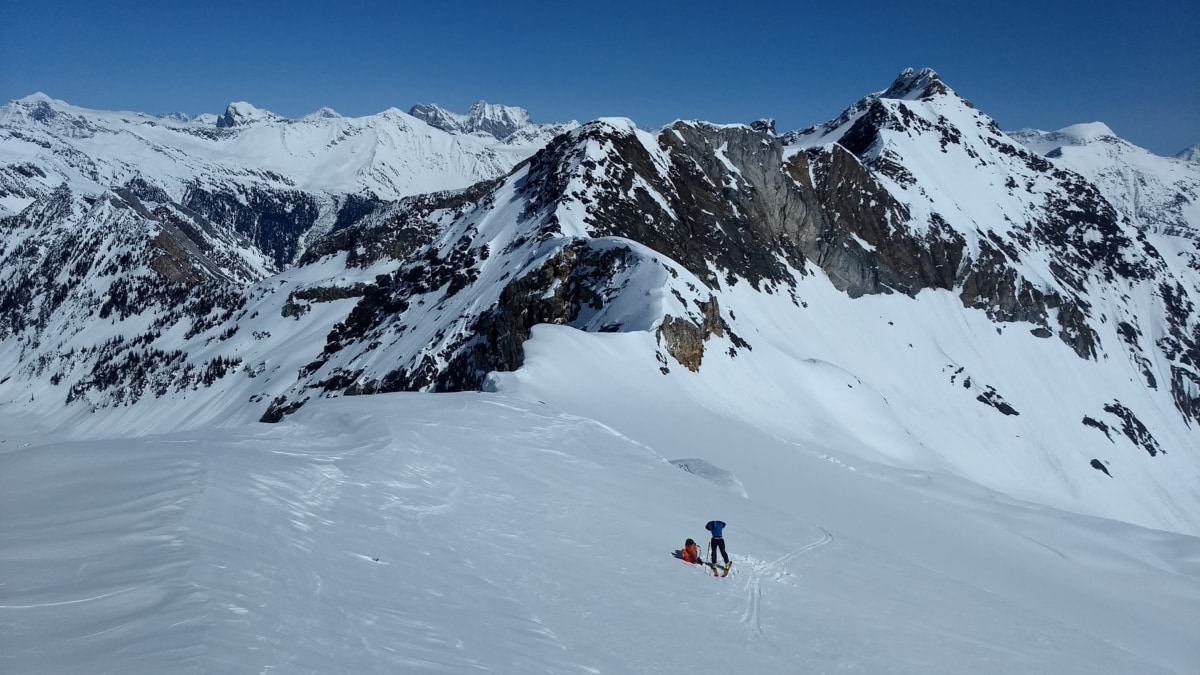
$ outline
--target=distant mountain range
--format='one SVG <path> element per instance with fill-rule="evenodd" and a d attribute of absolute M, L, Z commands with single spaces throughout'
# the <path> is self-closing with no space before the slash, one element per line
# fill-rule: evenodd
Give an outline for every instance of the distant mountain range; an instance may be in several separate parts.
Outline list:
<path fill-rule="evenodd" d="M 868 440 L 860 420 L 831 413 L 827 424 L 844 426 L 853 450 L 875 461 L 962 471 L 974 480 L 1031 499 L 1177 531 L 1200 533 L 1200 433 L 1200 162 L 1155 156 L 1120 139 L 1101 124 L 1007 133 L 929 70 L 907 70 L 882 92 L 865 96 L 828 123 L 780 134 L 768 119 L 741 126 L 683 122 L 647 131 L 621 119 L 537 126 L 523 109 L 477 103 L 465 116 L 429 104 L 352 119 L 326 109 L 294 121 L 236 102 L 220 116 L 162 118 L 80 109 L 38 94 L 0 107 L 0 343 L 5 372 L 0 401 L 86 428 L 92 419 L 134 416 L 146 400 L 173 405 L 162 430 L 245 419 L 280 420 L 313 398 L 386 392 L 490 389 L 525 363 L 525 343 L 539 324 L 652 336 L 656 369 L 718 402 L 733 378 L 757 381 L 765 409 L 785 411 L 862 387 L 895 409 L 902 437 Z M 756 422 L 782 436 L 804 436 L 782 413 Z M 784 362 L 825 384 L 781 379 Z"/>

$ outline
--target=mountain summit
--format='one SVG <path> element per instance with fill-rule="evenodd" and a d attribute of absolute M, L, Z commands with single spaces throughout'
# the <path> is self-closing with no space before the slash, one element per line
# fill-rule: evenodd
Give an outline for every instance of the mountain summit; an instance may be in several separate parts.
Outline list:
<path fill-rule="evenodd" d="M 936 95 L 943 95 L 949 93 L 948 89 L 934 70 L 927 68 L 916 70 L 910 68 L 905 70 L 897 77 L 889 88 L 879 95 L 880 98 L 916 100 L 929 98 Z"/>
<path fill-rule="evenodd" d="M 283 120 L 280 116 L 268 111 L 260 109 L 246 102 L 235 102 L 228 105 L 223 115 L 218 118 L 216 124 L 218 128 L 244 127 L 254 124 L 268 123 Z"/>

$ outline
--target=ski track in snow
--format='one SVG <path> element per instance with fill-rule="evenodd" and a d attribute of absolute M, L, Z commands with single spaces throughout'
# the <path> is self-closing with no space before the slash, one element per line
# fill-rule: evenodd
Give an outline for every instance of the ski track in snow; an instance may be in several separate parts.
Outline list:
<path fill-rule="evenodd" d="M 761 618 L 762 590 L 760 581 L 769 573 L 773 573 L 772 579 L 778 580 L 789 574 L 786 569 L 787 563 L 799 556 L 833 542 L 832 534 L 823 528 L 818 528 L 822 534 L 821 538 L 786 554 L 773 561 L 764 563 L 748 560 L 753 571 L 746 583 L 746 607 L 739 622 L 744 623 L 754 637 L 770 644 L 771 642 L 763 633 Z"/>

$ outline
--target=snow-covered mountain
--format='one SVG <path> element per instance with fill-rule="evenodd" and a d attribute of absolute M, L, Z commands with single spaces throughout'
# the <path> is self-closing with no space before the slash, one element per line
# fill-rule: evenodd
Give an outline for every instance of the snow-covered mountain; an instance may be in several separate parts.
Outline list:
<path fill-rule="evenodd" d="M 453 113 L 435 104 L 416 104 L 410 110 L 408 114 L 424 121 L 431 126 L 451 133 L 472 134 L 492 138 L 505 143 L 526 146 L 532 143 L 542 145 L 555 136 L 578 126 L 577 122 L 542 125 L 534 124 L 527 111 L 522 108 L 490 104 L 484 101 L 476 101 L 466 114 Z"/>
<path fill-rule="evenodd" d="M 521 108 L 489 104 L 484 101 L 479 101 L 472 105 L 467 114 L 452 113 L 435 104 L 417 104 L 411 108 L 410 115 L 423 120 L 431 126 L 451 133 L 472 135 L 489 141 L 493 139 L 503 145 L 523 148 L 544 146 L 556 136 L 580 126 L 576 121 L 547 124 L 534 124 L 525 110 Z"/>
<path fill-rule="evenodd" d="M 293 121 L 244 103 L 231 103 L 223 115 L 188 119 L 182 116 L 152 117 L 138 113 L 115 113 L 81 109 L 39 94 L 0 107 L 0 146 L 5 162 L 0 167 L 0 215 L 14 215 L 31 204 L 35 209 L 55 191 L 66 186 L 75 199 L 96 200 L 99 195 L 115 194 L 132 208 L 163 209 L 195 230 L 217 233 L 207 243 L 231 257 L 243 256 L 244 245 L 226 249 L 221 242 L 244 237 L 270 259 L 272 273 L 292 264 L 310 240 L 359 217 L 375 203 L 433 191 L 464 188 L 479 181 L 498 177 L 537 150 L 554 130 L 528 124 L 525 133 L 504 144 L 490 137 L 442 131 L 396 109 L 363 118 L 343 118 L 327 108 Z M 244 261 L 249 267 L 259 267 L 257 259 Z"/>
<path fill-rule="evenodd" d="M 0 214 L 7 235 L 0 253 L 0 304 L 4 309 L 0 339 L 24 346 L 8 353 L 7 367 L 37 377 L 49 374 L 45 366 L 65 355 L 88 362 L 91 383 L 131 369 L 129 351 L 156 342 L 144 355 L 152 360 L 177 351 L 162 331 L 189 315 L 195 322 L 176 337 L 190 338 L 205 326 L 224 321 L 243 303 L 247 285 L 286 269 L 321 235 L 347 227 L 382 205 L 404 196 L 462 187 L 502 175 L 539 148 L 538 126 L 531 125 L 528 145 L 444 132 L 394 109 L 367 118 L 347 119 L 327 109 L 293 121 L 244 103 L 230 104 L 223 116 L 155 116 L 87 110 L 38 94 L 0 107 Z M 183 391 L 228 370 L 218 358 L 150 378 L 157 382 L 127 393 L 134 398 L 171 389 Z M 111 333 L 96 330 L 96 321 L 134 321 Z M 43 340 L 55 335 L 53 348 Z"/>
<path fill-rule="evenodd" d="M 281 419 L 317 396 L 494 388 L 493 373 L 519 370 L 534 326 L 551 322 L 586 331 L 642 334 L 663 375 L 715 393 L 753 372 L 775 413 L 755 422 L 802 443 L 821 416 L 800 425 L 782 410 L 820 411 L 825 392 L 800 383 L 811 381 L 884 399 L 896 414 L 884 434 L 863 434 L 865 420 L 839 420 L 857 454 L 897 465 L 945 470 L 1031 501 L 1181 532 L 1200 532 L 1195 424 L 1200 416 L 1200 341 L 1198 255 L 1191 193 L 1180 193 L 1172 228 L 1140 220 L 1104 167 L 1141 157 L 1140 172 L 1186 188 L 1190 175 L 1176 159 L 1160 164 L 1127 143 L 1087 160 L 1095 181 L 1067 164 L 1073 147 L 1043 155 L 1028 150 L 928 71 L 906 71 L 886 91 L 866 97 L 830 123 L 776 137 L 768 127 L 681 122 L 653 133 L 620 119 L 597 120 L 560 135 L 506 176 L 461 189 L 386 202 L 346 196 L 335 225 L 294 253 L 296 265 L 257 281 L 272 262 L 287 268 L 287 254 L 246 263 L 205 242 L 184 204 L 150 180 L 81 203 L 65 185 L 6 220 L 16 245 L 6 249 L 3 295 L 10 386 L 22 391 L 33 381 L 53 383 L 34 406 L 73 418 L 162 396 L 178 402 L 170 427 L 198 417 Z M 27 101 L 10 106 L 9 114 L 65 130 L 71 118 Z M 277 207 L 262 233 L 289 231 L 302 211 Z M 279 120 L 239 107 L 248 129 L 276 129 Z M 1146 193 L 1136 204 L 1164 203 L 1161 192 Z"/>
<path fill-rule="evenodd" d="M 202 116 L 196 120 L 81 109 L 38 93 L 0 107 L 0 125 L 6 164 L 30 162 L 51 173 L 40 181 L 54 188 L 63 180 L 98 183 L 105 188 L 117 187 L 136 177 L 150 179 L 176 201 L 183 201 L 191 184 L 256 184 L 311 192 L 366 193 L 386 201 L 413 194 L 466 187 L 478 181 L 500 176 L 538 147 L 503 144 L 471 134 L 445 132 L 397 109 L 362 118 L 346 118 L 327 108 L 293 121 L 243 102 L 230 104 L 220 117 Z M 9 212 L 19 210 L 20 202 L 10 204 Z"/>
<path fill-rule="evenodd" d="M 1174 156 L 1178 159 L 1181 159 L 1185 161 L 1194 162 L 1200 161 L 1200 143 L 1199 143 L 1181 151 Z"/>
<path fill-rule="evenodd" d="M 531 120 L 526 110 L 516 107 L 493 105 L 483 101 L 477 101 L 469 110 L 467 114 L 459 114 L 448 111 L 436 104 L 417 104 L 410 109 L 409 114 L 425 121 L 431 126 L 453 132 L 484 134 L 499 139 L 503 139 L 519 129 L 531 124 Z"/>
<path fill-rule="evenodd" d="M 1131 147 L 1100 126 L 1008 134 L 929 71 L 909 71 L 827 123 L 778 136 L 767 120 L 744 126 L 682 121 L 652 132 L 619 118 L 495 133 L 432 106 L 419 106 L 435 124 L 395 111 L 351 121 L 329 110 L 287 121 L 243 103 L 203 120 L 85 111 L 39 96 L 0 109 L 0 383 L 3 477 L 4 542 L 32 542 L 1 575 L 25 590 L 0 590 L 0 621 L 24 630 L 18 671 L 51 662 L 56 636 L 91 635 L 62 654 L 66 665 L 100 660 L 126 672 L 186 657 L 199 670 L 225 663 L 325 672 L 401 668 L 664 671 L 698 642 L 644 627 L 734 613 L 746 635 L 713 661 L 755 672 L 792 672 L 806 658 L 826 669 L 915 672 L 1097 671 L 1185 672 L 1197 651 L 1178 628 L 1197 605 L 1200 515 L 1200 246 L 1192 166 Z M 613 570 L 599 552 L 651 560 L 642 550 L 697 517 L 735 513 L 749 535 L 734 562 L 746 568 L 735 611 L 721 592 L 678 614 L 693 586 L 634 584 L 630 598 L 655 598 L 648 613 L 608 602 L 582 621 L 567 608 L 597 602 L 593 579 Z M 394 587 L 401 571 L 410 613 L 398 613 L 361 577 Z M 71 500 L 64 471 L 87 458 L 95 481 Z M 868 617 L 885 616 L 878 629 L 906 637 L 884 645 L 856 642 Z M 94 571 L 70 548 L 35 545 L 34 533 L 97 551 Z M 774 610 L 817 597 L 826 628 L 812 629 L 809 613 Z M 625 656 L 588 650 L 596 631 L 631 648 Z M 481 119 L 527 121 L 525 112 L 479 104 Z M 784 589 L 799 572 L 819 578 L 826 594 Z M 454 637 L 482 608 L 505 619 Z M 121 584 L 163 591 L 157 610 Z M 483 390 L 447 398 L 370 394 Z M 1129 578 L 1154 579 L 1143 595 L 1122 590 Z M 134 617 L 122 633 L 102 629 L 118 613 Z M 830 552 L 827 565 L 803 557 L 819 547 Z M 580 531 L 602 532 L 600 551 Z M 80 513 L 123 514 L 98 523 Z"/>
<path fill-rule="evenodd" d="M 1082 175 L 1099 188 L 1110 203 L 1141 230 L 1160 232 L 1193 239 L 1200 237 L 1200 165 L 1181 156 L 1174 158 L 1160 157 L 1120 139 L 1104 123 L 1078 124 L 1055 132 L 1023 130 L 1009 134 L 1031 150 Z"/>

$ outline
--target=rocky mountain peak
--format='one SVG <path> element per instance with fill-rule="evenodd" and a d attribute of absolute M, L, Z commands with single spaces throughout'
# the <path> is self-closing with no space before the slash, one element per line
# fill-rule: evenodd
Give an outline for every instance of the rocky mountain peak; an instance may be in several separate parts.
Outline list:
<path fill-rule="evenodd" d="M 481 100 L 473 104 L 467 114 L 469 127 L 469 131 L 486 133 L 499 139 L 506 137 L 521 128 L 533 123 L 525 109 L 517 107 L 489 104 Z"/>
<path fill-rule="evenodd" d="M 263 110 L 245 102 L 233 102 L 228 105 L 223 115 L 218 118 L 216 124 L 217 128 L 224 128 L 243 127 L 258 123 L 275 121 L 283 118 L 269 111 Z"/>
<path fill-rule="evenodd" d="M 875 126 L 884 125 L 891 114 L 882 101 L 930 101 L 936 97 L 953 96 L 954 92 L 943 83 L 936 72 L 928 68 L 917 70 L 908 68 L 901 72 L 887 89 L 862 98 L 849 107 L 838 117 L 825 123 L 783 134 L 781 139 L 785 145 L 802 144 L 819 144 L 833 140 L 833 136 L 842 135 L 849 126 L 866 118 Z M 954 97 L 969 109 L 975 107 L 968 101 Z"/>
<path fill-rule="evenodd" d="M 772 135 L 776 135 L 776 121 L 772 118 L 761 118 L 751 123 L 749 128 Z"/>
<path fill-rule="evenodd" d="M 457 131 L 463 116 L 451 112 L 436 104 L 424 104 L 420 103 L 411 107 L 408 114 L 427 123 L 431 126 L 446 131 Z"/>
<path fill-rule="evenodd" d="M 454 133 L 479 133 L 488 135 L 498 139 L 504 139 L 517 131 L 533 125 L 527 111 L 522 108 L 491 104 L 481 100 L 473 104 L 465 115 L 449 111 L 436 104 L 416 104 L 410 110 L 409 114 L 437 128 Z"/>
<path fill-rule="evenodd" d="M 915 100 L 922 100 L 938 95 L 944 95 L 950 92 L 937 73 L 929 68 L 924 68 L 919 71 L 908 68 L 899 74 L 889 88 L 879 95 L 879 98 L 890 99 Z"/>

